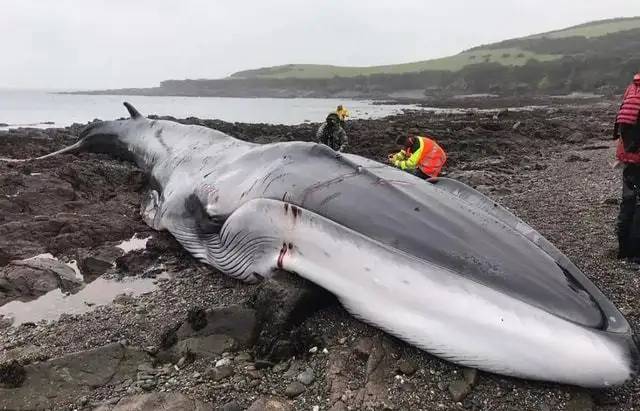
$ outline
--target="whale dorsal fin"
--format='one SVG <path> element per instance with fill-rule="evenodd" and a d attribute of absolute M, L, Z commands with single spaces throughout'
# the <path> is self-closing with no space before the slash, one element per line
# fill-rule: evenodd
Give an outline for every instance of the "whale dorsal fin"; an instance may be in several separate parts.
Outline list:
<path fill-rule="evenodd" d="M 130 115 L 132 119 L 136 119 L 141 118 L 143 117 L 134 106 L 127 102 L 123 102 L 123 103 Z"/>

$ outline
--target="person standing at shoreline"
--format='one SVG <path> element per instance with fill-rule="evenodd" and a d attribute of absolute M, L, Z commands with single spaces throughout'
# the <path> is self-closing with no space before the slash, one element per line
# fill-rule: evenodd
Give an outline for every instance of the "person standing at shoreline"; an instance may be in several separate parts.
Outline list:
<path fill-rule="evenodd" d="M 614 139 L 618 139 L 616 154 L 617 161 L 623 165 L 623 184 L 622 199 L 616 225 L 616 231 L 619 245 L 618 258 L 624 258 L 636 260 L 640 260 L 640 126 L 638 122 L 640 115 L 640 72 L 633 77 L 633 81 L 626 89 L 623 100 L 616 118 L 614 129 Z"/>

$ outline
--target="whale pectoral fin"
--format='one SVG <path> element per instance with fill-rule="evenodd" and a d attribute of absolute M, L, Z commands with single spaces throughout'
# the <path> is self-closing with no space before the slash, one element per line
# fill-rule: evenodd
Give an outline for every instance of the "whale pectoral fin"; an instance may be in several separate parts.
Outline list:
<path fill-rule="evenodd" d="M 134 119 L 143 118 L 143 117 L 134 106 L 127 102 L 123 102 L 124 105 L 129 113 L 131 118 Z"/>
<path fill-rule="evenodd" d="M 204 205 L 196 193 L 190 195 L 186 198 L 184 203 L 185 217 L 192 220 L 195 229 L 199 237 L 206 242 L 213 235 L 219 234 L 226 217 L 219 215 L 211 215 L 207 212 L 205 204 Z"/>

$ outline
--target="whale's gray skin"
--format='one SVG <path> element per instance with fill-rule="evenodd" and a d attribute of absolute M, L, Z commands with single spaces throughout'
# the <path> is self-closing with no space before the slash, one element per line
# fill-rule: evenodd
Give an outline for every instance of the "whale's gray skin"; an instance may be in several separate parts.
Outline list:
<path fill-rule="evenodd" d="M 636 373 L 638 352 L 630 326 L 611 302 L 559 251 L 525 223 L 478 192 L 452 179 L 436 179 L 430 184 L 397 169 L 355 155 L 338 153 L 316 143 L 294 142 L 259 145 L 245 142 L 208 128 L 145 118 L 129 105 L 131 119 L 97 123 L 88 127 L 77 144 L 54 154 L 84 149 L 128 158 L 148 173 L 152 184 L 140 210 L 146 222 L 156 230 L 168 230 L 195 257 L 237 279 L 252 282 L 271 275 L 277 268 L 294 272 L 335 294 L 351 314 L 435 355 L 461 365 L 512 376 L 594 387 L 622 384 Z"/>

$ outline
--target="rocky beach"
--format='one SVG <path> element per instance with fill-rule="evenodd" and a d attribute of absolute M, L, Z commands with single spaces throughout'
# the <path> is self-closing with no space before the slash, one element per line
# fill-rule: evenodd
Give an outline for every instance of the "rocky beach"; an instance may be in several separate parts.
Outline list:
<path fill-rule="evenodd" d="M 83 153 L 25 162 L 0 162 L 0 314 L 0 409 L 75 409 L 126 410 L 130 409 L 267 410 L 609 410 L 634 409 L 640 401 L 639 381 L 603 391 L 514 379 L 463 368 L 429 355 L 351 317 L 330 295 L 291 275 L 279 272 L 277 280 L 254 285 L 240 283 L 191 258 L 168 233 L 152 231 L 138 213 L 147 178 L 132 164 L 100 154 Z M 621 188 L 620 170 L 611 168 L 616 146 L 610 138 L 617 103 L 591 100 L 533 108 L 478 110 L 470 108 L 443 114 L 420 110 L 374 120 L 350 120 L 347 125 L 351 152 L 382 162 L 396 147 L 393 140 L 411 130 L 434 135 L 450 156 L 444 174 L 471 185 L 507 207 L 549 239 L 582 269 L 637 329 L 640 319 L 638 266 L 615 259 L 616 242 L 614 228 Z M 0 132 L 0 157 L 25 158 L 46 154 L 74 143 L 83 125 L 75 125 L 62 129 L 13 129 Z M 236 123 L 189 118 L 173 120 L 214 128 L 241 139 L 259 143 L 313 139 L 317 124 L 310 123 L 293 126 Z M 56 306 L 70 300 L 76 303 L 66 308 Z"/>

